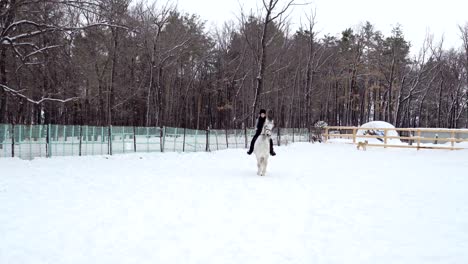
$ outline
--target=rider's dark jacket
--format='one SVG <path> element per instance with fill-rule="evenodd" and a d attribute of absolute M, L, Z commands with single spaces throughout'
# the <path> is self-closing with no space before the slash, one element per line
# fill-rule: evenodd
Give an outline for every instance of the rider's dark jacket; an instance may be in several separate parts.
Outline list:
<path fill-rule="evenodd" d="M 265 118 L 262 118 L 261 116 L 257 118 L 256 125 L 256 131 L 255 135 L 256 134 L 260 135 L 261 133 L 266 120 L 266 116 Z"/>

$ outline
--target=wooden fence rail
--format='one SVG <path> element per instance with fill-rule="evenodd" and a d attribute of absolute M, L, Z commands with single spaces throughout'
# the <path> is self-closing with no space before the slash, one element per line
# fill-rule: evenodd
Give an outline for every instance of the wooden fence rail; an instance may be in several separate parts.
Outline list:
<path fill-rule="evenodd" d="M 383 147 L 407 148 L 426 149 L 440 149 L 459 150 L 468 148 L 468 144 L 465 146 L 456 146 L 455 143 L 468 142 L 468 129 L 450 129 L 428 128 L 368 128 L 345 126 L 330 126 L 325 128 L 325 132 L 323 135 L 325 143 L 332 138 L 346 138 L 352 140 L 352 144 L 356 144 L 359 139 L 373 138 L 377 138 L 383 141 L 383 144 L 368 144 L 368 146 Z M 359 135 L 357 134 L 359 130 L 368 131 L 383 131 L 384 135 Z M 450 142 L 450 146 L 437 145 L 437 143 L 432 145 L 423 145 L 421 144 L 428 141 L 438 142 L 443 141 Z M 389 136 L 387 131 L 407 132 L 410 136 Z M 399 139 L 403 144 L 393 144 L 388 142 L 389 139 Z M 420 133 L 435 133 L 435 137 L 422 137 Z M 451 137 L 438 137 L 438 133 L 449 133 Z M 467 134 L 466 138 L 461 136 Z M 406 145 L 403 143 L 405 142 L 409 143 Z M 417 143 L 414 146 L 413 143 Z"/>

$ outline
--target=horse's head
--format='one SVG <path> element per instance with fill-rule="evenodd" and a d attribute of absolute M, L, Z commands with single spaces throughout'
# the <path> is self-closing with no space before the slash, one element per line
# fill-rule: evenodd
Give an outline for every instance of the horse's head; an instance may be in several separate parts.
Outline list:
<path fill-rule="evenodd" d="M 262 130 L 262 135 L 265 135 L 269 137 L 272 135 L 272 130 L 274 126 L 273 122 L 270 120 L 266 119 L 265 123 Z"/>

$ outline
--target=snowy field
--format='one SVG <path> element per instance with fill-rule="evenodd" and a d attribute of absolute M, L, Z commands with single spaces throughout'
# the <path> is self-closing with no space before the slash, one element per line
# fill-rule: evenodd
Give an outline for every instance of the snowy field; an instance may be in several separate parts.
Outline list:
<path fill-rule="evenodd" d="M 276 148 L 278 155 L 271 158 L 266 177 L 257 176 L 255 158 L 246 155 L 244 149 L 231 149 L 208 153 L 142 153 L 112 156 L 64 157 L 28 160 L 0 158 L 0 264 L 74 263 L 87 264 L 168 263 L 231 263 L 235 264 L 314 263 L 358 264 L 415 263 L 468 264 L 468 150 L 458 151 L 368 148 L 367 152 L 357 151 L 353 145 L 297 143 L 289 146 Z"/>

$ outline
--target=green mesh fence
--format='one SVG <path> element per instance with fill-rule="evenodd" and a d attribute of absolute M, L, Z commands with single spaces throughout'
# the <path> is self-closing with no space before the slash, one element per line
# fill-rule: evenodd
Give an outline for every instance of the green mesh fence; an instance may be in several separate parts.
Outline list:
<path fill-rule="evenodd" d="M 38 157 L 72 156 L 120 154 L 139 152 L 189 152 L 212 151 L 235 148 L 248 148 L 255 130 L 251 129 L 211 130 L 199 130 L 169 127 L 134 127 L 114 126 L 110 127 L 90 126 L 38 125 L 20 125 L 0 124 L 0 157 L 18 157 L 24 159 L 32 159 Z M 276 145 L 285 145 L 292 142 L 309 141 L 310 136 L 307 129 L 274 129 L 272 139 Z"/>
<path fill-rule="evenodd" d="M 0 132 L 2 135 L 0 139 L 0 148 L 2 157 L 11 157 L 13 156 L 25 159 L 31 159 L 35 157 L 47 157 L 47 148 L 46 135 L 47 127 L 42 125 L 27 126 L 0 125 Z"/>
<path fill-rule="evenodd" d="M 184 138 L 183 129 L 181 128 L 174 128 L 166 127 L 164 133 L 164 151 L 168 151 L 177 152 L 184 151 Z"/>
<path fill-rule="evenodd" d="M 186 128 L 185 139 L 185 151 L 190 152 L 205 151 L 206 149 L 206 131 L 201 130 L 187 129 Z"/>
<path fill-rule="evenodd" d="M 50 152 L 48 154 L 52 156 L 75 156 L 79 155 L 80 130 L 80 126 L 69 126 L 53 125 L 49 125 L 50 129 L 49 136 L 50 136 L 49 141 Z"/>
<path fill-rule="evenodd" d="M 108 127 L 85 126 L 80 127 L 81 141 L 81 145 L 78 141 L 82 148 L 78 147 L 79 155 L 103 155 L 108 154 Z"/>
<path fill-rule="evenodd" d="M 112 150 L 112 154 L 121 154 L 135 152 L 135 147 L 134 134 L 133 127 L 131 127 L 111 126 Z"/>
<path fill-rule="evenodd" d="M 135 127 L 135 144 L 136 152 L 162 152 L 163 131 L 160 127 Z"/>
<path fill-rule="evenodd" d="M 11 148 L 11 140 L 10 136 L 11 126 L 9 125 L 0 125 L 0 156 L 2 157 L 6 157 L 10 156 L 11 158 Z"/>
<path fill-rule="evenodd" d="M 308 136 L 308 131 L 307 129 L 287 128 L 283 128 L 280 130 L 281 134 L 280 137 L 276 137 L 279 138 L 276 140 L 280 140 L 280 145 L 285 145 L 296 142 L 304 142 L 308 141 L 309 135 Z"/>

